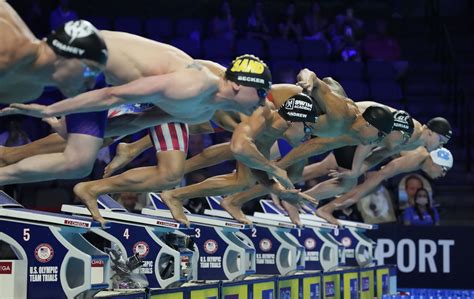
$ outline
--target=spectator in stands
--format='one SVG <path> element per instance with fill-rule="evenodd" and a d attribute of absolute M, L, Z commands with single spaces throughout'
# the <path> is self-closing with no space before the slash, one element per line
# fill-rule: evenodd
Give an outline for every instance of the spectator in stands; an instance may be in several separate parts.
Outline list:
<path fill-rule="evenodd" d="M 344 61 L 360 61 L 360 40 L 364 33 L 362 20 L 354 16 L 353 8 L 349 7 L 345 9 L 345 13 L 337 15 L 333 24 L 329 28 L 329 34 L 333 48 L 333 52 L 337 58 L 342 59 Z"/>
<path fill-rule="evenodd" d="M 58 7 L 51 12 L 50 17 L 50 29 L 53 30 L 57 29 L 60 26 L 64 24 L 69 21 L 76 20 L 78 19 L 78 16 L 76 12 L 70 8 L 69 1 L 70 0 L 60 0 Z"/>
<path fill-rule="evenodd" d="M 362 34 L 363 36 L 363 26 L 364 24 L 362 20 L 354 16 L 354 12 L 352 7 L 347 7 L 345 11 L 344 20 L 345 25 L 351 27 L 354 32 L 354 34 L 358 39 Z"/>
<path fill-rule="evenodd" d="M 322 41 L 325 45 L 327 49 L 327 53 L 330 54 L 332 49 L 331 44 L 327 38 L 326 34 L 328 26 L 328 20 L 321 12 L 320 6 L 318 2 L 314 1 L 311 5 L 311 10 L 305 15 L 304 20 L 304 25 L 303 32 L 305 40 L 318 40 Z"/>
<path fill-rule="evenodd" d="M 338 52 L 339 53 L 339 57 L 344 61 L 359 61 L 361 60 L 360 49 L 360 41 L 356 40 L 353 34 L 353 32 L 351 28 L 346 26 L 345 31 L 345 33 L 342 41 L 341 47 Z"/>
<path fill-rule="evenodd" d="M 406 225 L 439 225 L 439 216 L 438 212 L 435 208 L 431 206 L 431 201 L 429 193 L 425 188 L 421 188 L 417 190 L 414 199 L 415 201 L 415 205 L 406 209 L 405 210 L 403 216 L 403 223 Z"/>
<path fill-rule="evenodd" d="M 408 176 L 405 180 L 405 189 L 407 196 L 407 201 L 404 206 L 401 202 L 400 207 L 400 209 L 404 209 L 408 207 L 413 207 L 415 203 L 415 195 L 418 190 L 424 188 L 424 185 L 422 179 L 417 175 L 413 174 Z"/>
<path fill-rule="evenodd" d="M 278 25 L 278 29 L 281 36 L 286 39 L 290 39 L 299 41 L 302 40 L 302 26 L 298 19 L 301 19 L 297 16 L 295 4 L 296 3 L 292 2 L 287 7 L 284 13 L 280 19 Z"/>
<path fill-rule="evenodd" d="M 317 1 L 313 1 L 311 5 L 311 9 L 304 17 L 304 29 L 305 39 L 310 40 L 326 40 L 325 34 L 326 28 L 327 30 L 328 23 L 327 19 L 321 14 L 321 9 L 319 4 Z"/>
<path fill-rule="evenodd" d="M 221 5 L 219 13 L 210 20 L 209 29 L 209 34 L 211 37 L 222 38 L 233 44 L 235 36 L 235 21 L 232 15 L 231 8 L 228 1 L 223 1 L 222 5 Z"/>
<path fill-rule="evenodd" d="M 23 145 L 31 142 L 31 141 L 26 133 L 22 128 L 22 121 L 21 117 L 15 116 L 10 116 L 8 120 L 5 118 L 1 121 L 5 121 L 6 125 L 6 130 L 0 133 L 0 145 L 9 147 L 13 147 Z"/>
<path fill-rule="evenodd" d="M 263 4 L 261 0 L 257 0 L 253 10 L 250 14 L 247 19 L 247 38 L 256 38 L 265 40 L 269 40 L 271 38 L 268 24 L 263 12 Z"/>
<path fill-rule="evenodd" d="M 378 19 L 376 22 L 376 32 L 367 36 L 362 43 L 363 55 L 366 59 L 371 60 L 396 61 L 400 60 L 400 47 L 398 41 L 393 37 L 389 35 L 387 28 L 387 21 L 383 19 Z"/>
<path fill-rule="evenodd" d="M 330 34 L 333 51 L 334 56 L 338 59 L 345 61 L 361 61 L 360 50 L 360 41 L 357 40 L 355 36 L 353 27 L 345 23 L 346 17 L 341 15 L 336 17 L 335 23 L 331 25 L 329 32 Z"/>

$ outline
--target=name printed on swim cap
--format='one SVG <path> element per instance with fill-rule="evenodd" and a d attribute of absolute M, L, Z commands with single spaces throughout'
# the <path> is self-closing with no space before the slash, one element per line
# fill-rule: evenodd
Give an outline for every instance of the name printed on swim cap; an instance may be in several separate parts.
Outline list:
<path fill-rule="evenodd" d="M 63 51 L 68 52 L 73 54 L 82 56 L 85 52 L 85 51 L 86 50 L 64 44 L 59 41 L 60 40 L 54 39 L 52 42 L 53 45 Z"/>
<path fill-rule="evenodd" d="M 409 125 L 407 125 L 399 123 L 394 123 L 394 127 L 401 128 L 408 130 L 409 129 Z"/>
<path fill-rule="evenodd" d="M 295 112 L 288 112 L 287 114 L 290 116 L 298 117 L 302 118 L 306 118 L 307 116 L 306 114 Z"/>
<path fill-rule="evenodd" d="M 241 81 L 252 82 L 261 84 L 265 84 L 265 80 L 260 78 L 251 77 L 243 76 L 239 75 L 238 77 L 237 75 L 237 80 Z"/>

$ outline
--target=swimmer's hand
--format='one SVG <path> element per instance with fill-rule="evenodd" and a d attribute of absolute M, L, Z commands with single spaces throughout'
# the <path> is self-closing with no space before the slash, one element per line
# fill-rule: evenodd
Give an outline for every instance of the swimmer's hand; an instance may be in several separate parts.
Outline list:
<path fill-rule="evenodd" d="M 0 116 L 3 116 L 15 114 L 20 114 L 34 117 L 41 118 L 49 117 L 51 115 L 48 115 L 47 110 L 47 106 L 38 104 L 11 104 L 9 107 L 5 108 L 0 111 Z"/>
<path fill-rule="evenodd" d="M 287 189 L 281 184 L 277 181 L 273 180 L 273 184 L 270 186 L 271 194 L 280 199 L 282 199 L 288 201 L 293 201 L 297 202 L 298 200 L 298 195 L 301 191 L 301 189 Z M 282 205 L 281 207 L 277 202 L 275 204 L 282 209 L 283 209 Z"/>
<path fill-rule="evenodd" d="M 276 167 L 275 168 L 271 174 L 284 188 L 289 189 L 294 189 L 294 186 L 292 182 L 289 178 L 286 171 L 280 168 Z"/>
<path fill-rule="evenodd" d="M 0 110 L 0 118 L 1 116 L 5 116 L 19 114 L 21 113 L 15 108 L 7 107 Z"/>
<path fill-rule="evenodd" d="M 329 177 L 340 179 L 355 179 L 359 177 L 359 174 L 355 172 L 351 171 L 344 171 L 330 170 L 328 174 Z"/>
<path fill-rule="evenodd" d="M 280 195 L 280 199 L 291 203 L 294 204 L 298 203 L 299 205 L 307 203 L 318 206 L 319 201 L 309 195 L 302 192 L 298 192 L 288 197 L 286 195 L 283 191 Z"/>
<path fill-rule="evenodd" d="M 301 193 L 301 189 L 294 189 L 290 190 L 286 189 L 282 190 L 276 194 L 275 194 L 278 198 L 280 200 L 291 203 L 291 204 L 300 206 L 303 204 L 311 204 L 317 206 L 319 201 L 309 195 L 302 192 Z"/>
<path fill-rule="evenodd" d="M 315 73 L 305 68 L 300 71 L 297 76 L 297 82 L 296 84 L 303 88 L 306 92 L 311 93 L 313 89 L 315 86 L 317 77 Z"/>
<path fill-rule="evenodd" d="M 285 189 L 281 184 L 277 183 L 272 186 L 272 194 L 273 194 L 272 198 L 277 206 L 278 207 L 282 207 L 276 199 L 277 198 L 281 200 L 289 202 L 293 204 L 309 203 L 310 204 L 317 205 L 319 201 L 305 193 L 301 192 L 301 189 Z"/>
<path fill-rule="evenodd" d="M 293 223 L 299 225 L 297 226 L 301 226 L 303 225 L 299 216 L 299 212 L 300 212 L 302 206 L 300 203 L 296 203 L 287 201 L 281 201 L 276 195 L 272 194 L 271 193 L 273 203 L 280 209 L 282 210 L 286 210 L 288 215 Z"/>
<path fill-rule="evenodd" d="M 43 121 L 49 124 L 53 130 L 65 140 L 67 139 L 67 126 L 65 121 L 65 117 L 59 118 L 59 119 L 55 117 L 50 117 L 46 118 L 42 118 L 42 122 Z"/>
<path fill-rule="evenodd" d="M 277 194 L 279 199 L 285 201 L 291 202 L 294 204 L 295 204 L 299 203 L 301 199 L 299 195 L 300 195 L 301 189 L 283 189 Z"/>

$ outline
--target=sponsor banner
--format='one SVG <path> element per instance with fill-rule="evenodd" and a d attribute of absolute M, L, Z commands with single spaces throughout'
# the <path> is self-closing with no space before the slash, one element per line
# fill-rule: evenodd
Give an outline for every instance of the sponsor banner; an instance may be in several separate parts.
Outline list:
<path fill-rule="evenodd" d="M 408 226 L 389 224 L 391 225 L 380 225 L 378 230 L 366 231 L 367 236 L 373 239 L 377 244 L 374 255 L 379 264 L 397 264 L 397 271 L 398 288 L 430 288 L 434 286 L 438 288 L 470 288 L 472 284 L 472 272 L 474 268 L 474 260 L 471 256 L 473 247 L 474 227 L 464 226 Z"/>

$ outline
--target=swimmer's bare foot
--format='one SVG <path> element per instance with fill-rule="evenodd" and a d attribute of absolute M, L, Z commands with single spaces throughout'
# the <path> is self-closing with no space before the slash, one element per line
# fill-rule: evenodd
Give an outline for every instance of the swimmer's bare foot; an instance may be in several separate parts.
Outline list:
<path fill-rule="evenodd" d="M 240 222 L 248 225 L 252 225 L 252 222 L 248 219 L 247 219 L 245 215 L 241 209 L 241 206 L 233 201 L 231 196 L 228 196 L 221 201 L 221 206 L 235 219 Z"/>
<path fill-rule="evenodd" d="M 332 203 L 329 203 L 322 207 L 317 209 L 316 211 L 316 215 L 324 219 L 330 223 L 333 224 L 340 226 L 342 226 L 341 225 L 338 220 L 332 215 L 333 211 L 334 213 L 335 207 Z"/>
<path fill-rule="evenodd" d="M 295 205 L 291 203 L 284 201 L 282 201 L 282 204 L 285 210 L 287 211 L 288 215 L 288 216 L 292 222 L 293 223 L 299 226 L 303 226 L 303 225 L 300 218 L 299 211 L 299 205 Z"/>
<path fill-rule="evenodd" d="M 133 156 L 129 149 L 129 147 L 127 143 L 119 143 L 117 146 L 116 150 L 116 154 L 114 158 L 112 160 L 105 168 L 103 178 L 105 178 L 109 177 L 118 170 L 120 169 L 133 160 Z"/>
<path fill-rule="evenodd" d="M 163 202 L 167 205 L 174 219 L 181 223 L 185 224 L 188 228 L 190 225 L 190 223 L 186 216 L 184 212 L 184 209 L 181 201 L 177 198 L 173 197 L 172 192 L 173 191 L 166 191 L 162 193 L 161 194 L 161 198 Z"/>
<path fill-rule="evenodd" d="M 104 227 L 106 221 L 101 215 L 97 203 L 97 194 L 94 194 L 91 190 L 92 185 L 93 187 L 94 182 L 83 182 L 74 186 L 74 192 L 81 200 L 86 206 L 90 212 L 94 220 L 100 222 L 102 227 Z"/>

